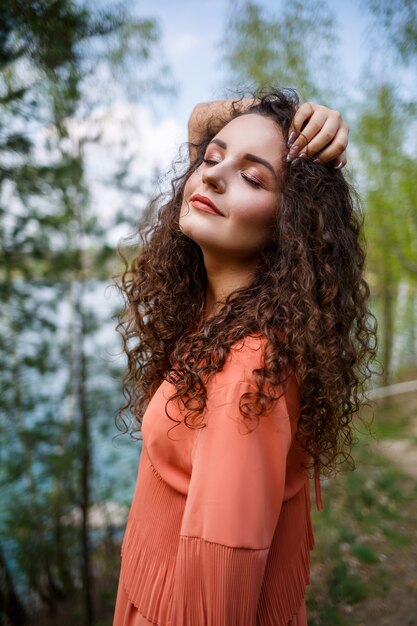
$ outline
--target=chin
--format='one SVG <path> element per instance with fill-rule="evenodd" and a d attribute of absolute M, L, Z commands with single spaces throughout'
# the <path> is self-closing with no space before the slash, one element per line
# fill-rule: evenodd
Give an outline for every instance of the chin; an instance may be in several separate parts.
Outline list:
<path fill-rule="evenodd" d="M 179 227 L 182 233 L 188 237 L 192 239 L 197 243 L 201 240 L 203 240 L 207 238 L 210 239 L 210 235 L 207 231 L 207 225 L 199 219 L 198 220 L 199 216 L 189 212 L 188 208 L 184 206 L 184 214 L 182 208 L 179 219 Z"/>

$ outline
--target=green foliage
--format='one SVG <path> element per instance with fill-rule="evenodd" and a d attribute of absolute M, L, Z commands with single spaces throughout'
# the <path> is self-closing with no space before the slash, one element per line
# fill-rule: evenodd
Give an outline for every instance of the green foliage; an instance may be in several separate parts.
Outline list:
<path fill-rule="evenodd" d="M 416 484 L 375 452 L 361 436 L 355 455 L 357 468 L 355 472 L 326 481 L 324 485 L 324 510 L 319 513 L 313 511 L 313 517 L 316 543 L 312 558 L 312 585 L 308 592 L 309 625 L 331 626 L 335 624 L 354 626 L 366 622 L 362 616 L 374 597 L 385 597 L 391 586 L 397 585 L 398 564 L 403 565 L 415 531 L 416 496 Z M 391 421 L 395 421 L 397 415 L 407 412 L 409 403 L 404 395 L 404 400 L 392 404 Z M 379 421 L 379 409 L 374 420 Z"/>
<path fill-rule="evenodd" d="M 399 98 L 395 84 L 369 79 L 366 101 L 358 109 L 358 120 L 353 134 L 360 159 L 358 170 L 363 191 L 365 208 L 365 224 L 368 254 L 367 265 L 380 324 L 380 355 L 384 370 L 383 384 L 389 384 L 390 378 L 394 338 L 396 331 L 395 309 L 398 303 L 398 284 L 402 281 L 410 284 L 416 280 L 417 258 L 417 207 L 415 186 L 412 181 L 416 173 L 417 160 L 411 154 L 407 137 L 412 124 L 412 118 L 409 106 Z M 410 304 L 413 299 L 412 290 L 409 285 Z M 411 329 L 415 323 L 412 318 L 408 323 Z"/>
<path fill-rule="evenodd" d="M 357 576 L 351 573 L 345 562 L 340 562 L 335 565 L 330 574 L 329 581 L 329 589 L 332 599 L 337 602 L 345 602 L 349 604 L 356 604 L 365 598 L 367 594 L 366 584 Z"/>
<path fill-rule="evenodd" d="M 391 545 L 396 548 L 400 548 L 411 545 L 412 541 L 411 537 L 403 532 L 399 532 L 387 526 L 383 526 L 382 529 L 383 534 L 387 537 Z"/>
<path fill-rule="evenodd" d="M 295 0 L 290 3 L 283 3 L 278 14 L 268 13 L 262 5 L 252 0 L 231 2 L 229 21 L 225 29 L 224 46 L 224 57 L 233 85 L 279 86 L 294 87 L 306 98 L 328 98 L 332 90 L 332 86 L 326 77 L 335 71 L 334 58 L 336 43 L 333 18 L 325 3 L 318 4 L 311 0 Z"/>
<path fill-rule="evenodd" d="M 393 45 L 399 54 L 402 61 L 408 64 L 413 62 L 417 56 L 417 6 L 414 0 L 367 0 L 367 3 L 377 22 L 386 32 L 388 45 Z"/>
<path fill-rule="evenodd" d="M 98 10 L 90 4 L 70 0 L 12 1 L 1 7 L 0 32 L 0 293 L 2 301 L 0 316 L 0 432 L 2 439 L 0 481 L 0 533 L 6 540 L 3 547 L 14 590 L 27 599 L 27 608 L 33 613 L 33 600 L 44 603 L 52 613 L 61 602 L 83 596 L 82 622 L 94 623 L 90 532 L 88 510 L 93 501 L 104 493 L 98 485 L 97 456 L 93 438 L 110 436 L 113 414 L 119 402 L 118 368 L 101 354 L 99 334 L 110 312 L 98 310 L 91 297 L 100 288 L 91 277 L 103 275 L 103 264 L 110 257 L 106 234 L 91 206 L 90 182 L 85 173 L 85 144 L 100 142 L 100 135 L 84 136 L 77 130 L 95 104 L 111 105 L 111 98 L 128 90 L 129 81 L 139 85 L 141 95 L 166 88 L 158 49 L 159 29 L 154 19 L 132 19 L 126 4 Z M 113 480 L 113 493 L 106 484 L 106 496 L 112 500 L 117 482 Z M 107 88 L 105 76 L 112 76 L 113 92 Z M 10 619 L 1 605 L 0 622 Z M 142 68 L 151 65 L 149 74 Z"/>
<path fill-rule="evenodd" d="M 357 557 L 361 561 L 368 563 L 378 563 L 379 561 L 378 556 L 372 548 L 367 545 L 363 544 L 352 544 L 351 549 L 353 555 Z"/>
<path fill-rule="evenodd" d="M 402 210 L 402 205 L 398 201 L 398 183 L 402 168 L 402 140 L 406 127 L 406 117 L 396 96 L 394 86 L 377 84 L 373 90 L 368 90 L 366 103 L 361 111 L 355 131 L 355 140 L 360 149 L 362 171 L 366 205 L 367 238 L 369 242 L 368 269 L 376 272 L 384 263 L 389 264 L 393 280 L 398 279 L 400 268 L 394 248 L 398 235 L 403 229 L 399 230 L 397 226 L 398 212 Z"/>

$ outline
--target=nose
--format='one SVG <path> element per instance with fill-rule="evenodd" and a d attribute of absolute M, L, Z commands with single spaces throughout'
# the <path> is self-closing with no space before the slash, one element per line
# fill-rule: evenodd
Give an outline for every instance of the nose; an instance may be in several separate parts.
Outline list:
<path fill-rule="evenodd" d="M 223 193 L 226 187 L 224 177 L 221 170 L 221 164 L 216 164 L 209 167 L 205 167 L 202 176 L 202 182 L 212 189 L 218 193 Z"/>

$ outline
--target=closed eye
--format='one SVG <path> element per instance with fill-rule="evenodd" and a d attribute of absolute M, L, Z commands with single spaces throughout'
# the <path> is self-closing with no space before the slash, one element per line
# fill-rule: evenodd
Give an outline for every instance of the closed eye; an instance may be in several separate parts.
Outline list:
<path fill-rule="evenodd" d="M 256 188 L 261 188 L 262 184 L 256 179 L 249 176 L 243 172 L 241 172 L 241 175 L 244 180 L 249 184 Z M 204 164 L 208 165 L 209 166 L 213 166 L 218 164 L 221 163 L 221 160 L 217 160 L 208 158 L 203 158 L 202 160 Z"/>
<path fill-rule="evenodd" d="M 261 183 L 258 180 L 254 179 L 243 173 L 241 173 L 242 178 L 247 182 L 253 186 L 258 188 L 262 187 Z"/>
<path fill-rule="evenodd" d="M 208 165 L 215 165 L 219 163 L 221 161 L 215 161 L 217 160 L 203 158 L 203 163 L 207 164 Z"/>

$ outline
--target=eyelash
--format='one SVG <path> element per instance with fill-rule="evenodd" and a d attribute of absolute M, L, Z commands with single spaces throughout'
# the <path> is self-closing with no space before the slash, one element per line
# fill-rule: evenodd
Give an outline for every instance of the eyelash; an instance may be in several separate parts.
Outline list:
<path fill-rule="evenodd" d="M 241 174 L 242 178 L 253 186 L 260 189 L 261 185 L 258 181 L 247 176 L 243 174 Z"/>
<path fill-rule="evenodd" d="M 244 174 L 241 174 L 242 178 L 247 182 L 253 186 L 257 188 L 261 188 L 261 184 L 256 180 L 251 178 Z M 207 164 L 208 165 L 215 165 L 219 163 L 219 161 L 217 161 L 210 159 L 203 158 L 203 163 Z"/>

